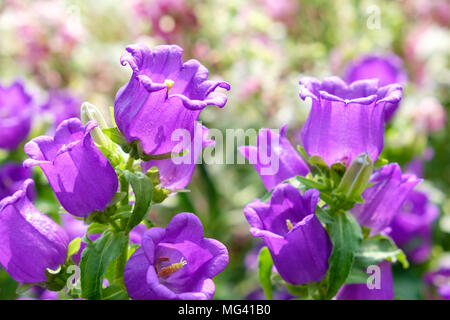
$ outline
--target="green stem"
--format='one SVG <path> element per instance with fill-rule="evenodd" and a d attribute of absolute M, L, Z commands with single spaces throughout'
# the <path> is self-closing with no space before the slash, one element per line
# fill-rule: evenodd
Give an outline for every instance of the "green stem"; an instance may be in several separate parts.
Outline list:
<path fill-rule="evenodd" d="M 132 170 L 134 162 L 134 158 L 130 156 L 127 161 L 125 169 L 130 171 L 134 171 Z"/>
<path fill-rule="evenodd" d="M 129 236 L 127 236 L 127 245 L 125 245 L 121 253 L 117 259 L 116 258 L 115 271 L 115 276 L 114 274 L 115 283 L 120 286 L 124 288 L 125 288 L 124 279 L 124 271 L 128 256 L 128 248 Z"/>

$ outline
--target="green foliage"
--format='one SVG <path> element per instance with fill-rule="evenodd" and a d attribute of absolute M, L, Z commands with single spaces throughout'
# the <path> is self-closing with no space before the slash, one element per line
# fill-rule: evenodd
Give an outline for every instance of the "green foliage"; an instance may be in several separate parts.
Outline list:
<path fill-rule="evenodd" d="M 327 225 L 330 238 L 333 244 L 333 249 L 329 261 L 329 268 L 321 284 L 321 290 L 323 293 L 323 298 L 330 299 L 334 297 L 340 288 L 345 282 L 349 276 L 355 253 L 358 249 L 363 237 L 362 236 L 361 228 L 353 216 L 353 215 L 348 212 L 340 211 L 333 215 L 334 222 Z"/>
<path fill-rule="evenodd" d="M 153 185 L 151 179 L 141 172 L 132 173 L 128 171 L 123 172 L 126 180 L 130 183 L 132 188 L 135 195 L 135 202 L 132 213 L 130 217 L 127 222 L 125 230 L 126 232 L 130 231 L 141 222 L 149 210 L 151 205 L 153 190 Z"/>
<path fill-rule="evenodd" d="M 80 264 L 81 274 L 81 283 L 82 297 L 88 299 L 102 299 L 102 287 L 104 275 L 110 262 L 119 256 L 124 247 L 128 245 L 128 238 L 124 232 L 114 233 L 108 230 L 98 239 L 94 242 L 89 244 L 83 251 Z"/>
<path fill-rule="evenodd" d="M 260 251 L 258 260 L 259 270 L 259 279 L 265 294 L 268 299 L 271 300 L 273 299 L 272 287 L 271 276 L 273 264 L 273 261 L 268 248 L 264 246 Z"/>

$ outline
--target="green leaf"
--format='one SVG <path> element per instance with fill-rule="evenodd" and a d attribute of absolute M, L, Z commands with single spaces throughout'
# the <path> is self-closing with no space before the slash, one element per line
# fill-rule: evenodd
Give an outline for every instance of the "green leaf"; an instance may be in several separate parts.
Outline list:
<path fill-rule="evenodd" d="M 368 278 L 369 276 L 357 262 L 356 264 L 356 259 L 352 266 L 350 273 L 346 281 L 344 282 L 347 284 L 356 284 L 367 283 Z"/>
<path fill-rule="evenodd" d="M 316 189 L 320 191 L 320 190 L 324 190 L 326 187 L 326 186 L 322 184 L 317 182 L 301 176 L 297 176 L 296 179 L 299 181 L 309 189 Z"/>
<path fill-rule="evenodd" d="M 102 129 L 103 133 L 107 135 L 113 142 L 119 145 L 124 145 L 128 143 L 126 139 L 116 126 L 115 128 L 108 128 Z"/>
<path fill-rule="evenodd" d="M 123 199 L 126 197 L 127 193 L 125 192 L 116 192 L 113 197 L 113 198 L 109 204 L 108 206 L 111 206 L 118 203 Z"/>
<path fill-rule="evenodd" d="M 82 238 L 78 237 L 74 239 L 69 243 L 67 253 L 67 262 L 73 255 L 77 254 L 80 248 L 81 244 L 81 239 Z"/>
<path fill-rule="evenodd" d="M 151 179 L 141 172 L 132 173 L 128 171 L 124 171 L 124 175 L 126 179 L 131 185 L 132 188 L 135 195 L 135 202 L 132 213 L 131 217 L 129 218 L 126 230 L 128 232 L 130 231 L 141 222 L 151 207 L 151 203 L 153 191 L 153 185 Z"/>
<path fill-rule="evenodd" d="M 33 287 L 36 285 L 34 284 L 28 283 L 24 283 L 17 287 L 16 292 L 17 295 L 20 296 L 24 295 L 27 292 Z"/>
<path fill-rule="evenodd" d="M 351 213 L 344 211 L 339 211 L 333 216 L 334 222 L 328 225 L 328 230 L 330 238 L 333 244 L 333 249 L 329 261 L 329 268 L 325 277 L 322 281 L 325 287 L 325 298 L 330 299 L 334 297 L 340 288 L 346 281 L 350 273 L 355 253 L 358 249 L 362 239 L 362 233 L 359 225 Z"/>
<path fill-rule="evenodd" d="M 114 284 L 102 290 L 102 300 L 127 300 L 130 298 L 129 297 L 126 291 L 124 290 L 119 286 L 115 284 Z"/>
<path fill-rule="evenodd" d="M 81 274 L 81 283 L 82 297 L 88 299 L 101 299 L 103 277 L 110 262 L 116 258 L 121 253 L 124 246 L 128 245 L 127 237 L 124 232 L 114 233 L 108 230 L 98 239 L 94 242 L 90 244 L 83 250 L 82 257 L 80 264 Z"/>
<path fill-rule="evenodd" d="M 272 301 L 273 297 L 272 291 L 271 274 L 273 265 L 273 261 L 269 251 L 267 247 L 263 247 L 260 252 L 258 260 L 259 266 L 259 279 L 265 294 L 268 299 Z"/>
<path fill-rule="evenodd" d="M 329 224 L 334 222 L 334 220 L 332 216 L 330 216 L 328 212 L 324 209 L 317 206 L 315 211 L 316 215 L 320 221 L 321 222 L 325 224 Z"/>
<path fill-rule="evenodd" d="M 87 235 L 95 234 L 99 234 L 104 232 L 108 227 L 107 225 L 102 224 L 94 222 L 90 224 L 87 230 Z"/>
<path fill-rule="evenodd" d="M 376 235 L 376 236 L 366 239 L 362 242 L 360 248 L 355 254 L 355 258 L 358 264 L 364 268 L 370 265 L 374 265 L 384 260 L 392 261 L 392 263 L 399 262 L 402 264 L 403 268 L 408 268 L 409 264 L 407 260 L 406 256 L 403 251 L 396 246 L 392 239 L 386 236 L 382 235 Z"/>

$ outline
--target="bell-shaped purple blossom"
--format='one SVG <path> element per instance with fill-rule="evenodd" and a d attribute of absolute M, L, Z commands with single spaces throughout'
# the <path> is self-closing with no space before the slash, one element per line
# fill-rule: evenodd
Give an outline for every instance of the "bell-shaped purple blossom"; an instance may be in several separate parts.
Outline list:
<path fill-rule="evenodd" d="M 360 284 L 346 284 L 341 288 L 336 297 L 337 300 L 394 300 L 393 280 L 391 266 L 390 262 L 386 261 L 382 261 L 377 265 L 379 268 L 379 272 L 374 272 L 371 276 L 373 279 L 370 284 L 366 283 Z"/>
<path fill-rule="evenodd" d="M 415 263 L 421 263 L 430 257 L 432 245 L 432 232 L 433 222 L 439 217 L 439 208 L 434 204 L 430 202 L 427 195 L 422 192 L 413 190 L 408 195 L 405 201 L 395 216 L 390 225 L 391 231 L 389 234 L 395 242 L 407 255 L 409 260 Z"/>
<path fill-rule="evenodd" d="M 112 166 L 94 143 L 89 133 L 98 125 L 95 121 L 89 122 L 84 127 L 79 119 L 73 118 L 63 121 L 57 128 L 54 137 L 46 136 L 41 136 L 33 139 L 25 145 L 24 151 L 31 159 L 26 159 L 23 166 L 28 167 L 37 165 L 41 167 L 62 206 L 70 213 L 76 216 L 84 217 L 97 210 L 103 211 L 112 199 L 118 187 L 118 178 Z"/>
<path fill-rule="evenodd" d="M 203 227 L 199 218 L 191 213 L 180 213 L 173 218 L 166 228 L 153 227 L 144 234 L 142 245 L 130 258 L 125 266 L 124 280 L 129 295 L 132 299 L 141 300 L 199 300 L 212 299 L 215 291 L 215 286 L 212 278 L 222 271 L 228 265 L 228 253 L 226 247 L 217 240 L 204 238 Z"/>
<path fill-rule="evenodd" d="M 377 79 L 356 81 L 348 85 L 338 77 L 332 77 L 326 78 L 321 82 L 314 78 L 306 77 L 299 81 L 303 86 L 300 92 L 300 97 L 304 100 L 309 96 L 312 100 L 312 107 L 305 124 L 302 129 L 302 141 L 308 156 L 320 156 L 329 166 L 337 162 L 343 162 L 348 166 L 357 155 L 365 152 L 369 154 L 374 163 L 383 149 L 384 141 L 385 113 L 388 108 L 396 108 L 402 97 L 402 89 L 400 85 L 396 84 L 380 87 Z"/>
<path fill-rule="evenodd" d="M 392 53 L 383 55 L 371 54 L 364 55 L 352 61 L 347 65 L 345 73 L 345 79 L 348 84 L 358 80 L 372 79 L 374 78 L 379 79 L 381 86 L 397 83 L 403 85 L 408 81 L 408 76 L 404 68 L 402 59 Z"/>
<path fill-rule="evenodd" d="M 363 56 L 349 63 L 346 69 L 345 78 L 347 83 L 351 83 L 358 80 L 373 79 L 378 79 L 380 86 L 384 86 L 392 84 L 399 84 L 403 86 L 407 83 L 408 79 L 407 73 L 403 66 L 403 62 L 401 58 L 392 53 L 384 55 L 379 55 L 371 54 Z M 388 105 L 388 107 L 385 112 L 385 120 L 388 121 L 392 118 L 399 104 Z"/>
<path fill-rule="evenodd" d="M 365 203 L 358 203 L 350 210 L 360 224 L 366 227 L 372 228 L 371 235 L 377 234 L 387 228 L 390 224 L 395 215 L 407 197 L 409 193 L 421 180 L 414 175 L 408 174 L 402 174 L 400 166 L 396 163 L 392 163 L 384 166 L 372 173 L 369 183 L 375 183 L 364 191 L 362 195 Z"/>
<path fill-rule="evenodd" d="M 25 168 L 19 163 L 10 162 L 3 164 L 0 168 L 0 200 L 6 197 L 12 195 L 21 188 L 25 180 L 32 178 L 32 172 L 29 168 Z M 34 199 L 36 193 L 34 187 L 30 186 L 27 192 L 27 196 L 32 200 Z"/>
<path fill-rule="evenodd" d="M 242 146 L 238 149 L 241 154 L 246 157 L 255 168 L 260 176 L 267 190 L 271 190 L 277 185 L 285 180 L 298 175 L 305 176 L 309 171 L 307 166 L 286 137 L 286 133 L 287 125 L 283 125 L 279 134 L 269 129 L 261 129 L 258 134 L 257 141 L 257 146 Z"/>
<path fill-rule="evenodd" d="M 182 137 L 182 140 L 179 146 L 180 147 L 179 151 L 181 152 L 185 150 L 186 154 L 171 159 L 159 160 L 152 160 L 147 162 L 143 162 L 141 166 L 144 172 L 148 171 L 151 167 L 155 166 L 158 168 L 160 176 L 160 185 L 163 187 L 173 191 L 185 188 L 189 183 L 191 179 L 197 162 L 203 147 L 215 144 L 215 141 L 209 139 L 209 129 L 197 122 L 193 140 L 188 137 Z"/>
<path fill-rule="evenodd" d="M 214 91 L 219 87 L 229 90 L 230 86 L 227 82 L 207 80 L 209 71 L 195 59 L 182 63 L 183 50 L 175 45 L 168 45 L 158 46 L 151 50 L 144 44 L 137 44 L 126 47 L 127 53 L 122 55 L 121 62 L 124 66 L 127 62 L 133 70 L 133 74 L 129 82 L 118 91 L 115 100 L 114 113 L 117 126 L 124 135 L 128 142 L 139 140 L 145 153 L 149 155 L 163 154 L 171 152 L 178 143 L 171 139 L 173 132 L 178 129 L 186 129 L 193 140 L 196 121 L 202 109 L 209 105 L 225 106 L 227 99 L 226 94 Z"/>
<path fill-rule="evenodd" d="M 320 281 L 326 273 L 328 268 L 328 261 L 332 248 L 332 244 L 326 231 L 315 215 L 315 209 L 319 199 L 319 191 L 313 189 L 306 191 L 302 196 L 296 188 L 289 184 L 280 184 L 274 189 L 270 201 L 266 203 L 257 199 L 245 207 L 244 212 L 251 227 L 249 232 L 255 237 L 262 237 L 270 251 L 277 270 L 283 279 L 292 284 L 302 284 L 314 281 Z"/>
<path fill-rule="evenodd" d="M 24 182 L 21 189 L 11 196 L 7 197 L 0 201 L 0 263 L 7 272 L 18 282 L 31 283 L 43 282 L 47 280 L 46 275 L 46 269 L 49 268 L 53 270 L 65 262 L 69 240 L 67 234 L 61 227 L 48 217 L 41 213 L 30 201 L 26 195 L 28 190 L 33 185 L 33 180 L 29 179 Z"/>
<path fill-rule="evenodd" d="M 427 299 L 450 300 L 450 266 L 444 265 L 437 270 L 425 273 L 424 280 L 426 287 L 426 295 Z"/>
<path fill-rule="evenodd" d="M 32 103 L 32 99 L 30 95 L 26 93 L 22 82 L 17 80 L 9 86 L 4 87 L 0 85 L 0 149 L 14 150 L 25 140 L 29 133 L 31 127 L 33 110 Z"/>
<path fill-rule="evenodd" d="M 48 98 L 44 105 L 41 106 L 41 110 L 51 115 L 52 121 L 55 129 L 62 121 L 67 119 L 80 116 L 80 108 L 82 102 L 80 98 L 67 89 L 54 89 L 49 92 Z"/>

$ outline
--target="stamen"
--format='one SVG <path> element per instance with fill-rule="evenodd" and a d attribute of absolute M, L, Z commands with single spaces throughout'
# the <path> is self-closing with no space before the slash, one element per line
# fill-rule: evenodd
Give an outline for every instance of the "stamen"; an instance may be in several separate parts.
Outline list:
<path fill-rule="evenodd" d="M 155 272 L 158 273 L 158 269 L 159 265 L 161 262 L 166 262 L 171 260 L 169 258 L 165 256 L 160 256 L 162 257 L 158 257 L 154 266 Z"/>
<path fill-rule="evenodd" d="M 170 79 L 166 79 L 164 82 L 165 85 L 167 85 L 168 89 L 169 92 L 170 90 L 174 84 L 174 81 Z"/>
<path fill-rule="evenodd" d="M 292 222 L 288 219 L 287 218 L 286 223 L 286 224 L 289 232 L 293 227 L 293 226 Z"/>
<path fill-rule="evenodd" d="M 179 263 L 174 263 L 169 266 L 161 268 L 159 272 L 158 271 L 158 276 L 163 277 L 167 277 L 174 273 L 180 269 L 185 265 L 187 264 L 187 261 L 182 257 Z"/>

